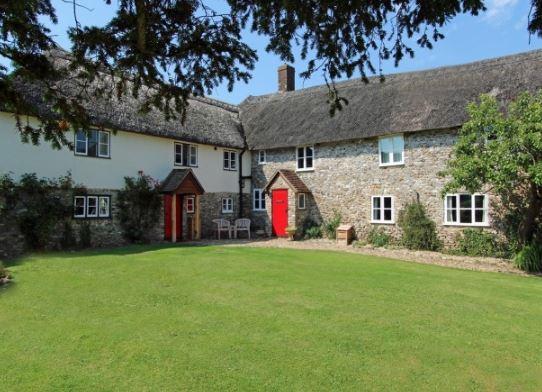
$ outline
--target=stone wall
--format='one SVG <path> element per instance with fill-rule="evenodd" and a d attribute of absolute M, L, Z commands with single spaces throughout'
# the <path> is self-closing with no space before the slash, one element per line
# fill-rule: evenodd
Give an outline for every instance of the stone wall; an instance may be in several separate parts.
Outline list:
<path fill-rule="evenodd" d="M 240 201 L 239 200 L 239 193 L 223 192 L 218 193 L 205 193 L 200 197 L 201 223 L 202 238 L 216 238 L 216 224 L 212 222 L 215 219 L 225 219 L 229 221 L 233 224 L 235 220 L 239 218 Z M 250 195 L 244 193 L 243 202 L 243 210 L 242 217 L 250 217 L 251 201 Z M 230 196 L 233 200 L 233 213 L 222 213 L 222 199 Z"/>
<path fill-rule="evenodd" d="M 426 206 L 429 216 L 436 222 L 440 238 L 447 244 L 453 243 L 458 232 L 465 227 L 444 226 L 444 206 L 441 192 L 447 180 L 437 175 L 444 168 L 457 137 L 457 131 L 453 130 L 414 133 L 405 135 L 404 164 L 399 166 L 379 167 L 378 141 L 376 138 L 347 142 L 319 145 L 315 146 L 314 171 L 303 171 L 297 173 L 312 192 L 311 205 L 296 222 L 297 226 L 308 214 L 317 222 L 329 219 L 337 212 L 341 214 L 343 223 L 349 223 L 354 225 L 358 237 L 364 237 L 372 227 L 379 226 L 395 237 L 401 236 L 397 224 L 371 224 L 371 196 L 390 195 L 394 197 L 396 218 L 403 205 L 418 198 Z M 268 150 L 266 154 L 267 164 L 257 164 L 257 154 L 253 154 L 253 188 L 263 188 L 275 171 L 279 169 L 296 170 L 295 148 Z M 253 213 L 253 219 L 259 226 L 271 225 L 258 213 Z M 266 219 L 270 220 L 271 201 L 268 197 L 266 205 L 267 210 Z M 492 215 L 493 198 L 489 197 L 489 215 Z"/>

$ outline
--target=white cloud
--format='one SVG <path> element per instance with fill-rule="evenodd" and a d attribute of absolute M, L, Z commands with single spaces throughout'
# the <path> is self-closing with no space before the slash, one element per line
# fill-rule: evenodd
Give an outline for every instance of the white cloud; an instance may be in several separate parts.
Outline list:
<path fill-rule="evenodd" d="M 485 17 L 486 20 L 492 23 L 498 24 L 510 18 L 513 10 L 517 4 L 519 0 L 490 0 L 486 3 L 487 11 Z"/>

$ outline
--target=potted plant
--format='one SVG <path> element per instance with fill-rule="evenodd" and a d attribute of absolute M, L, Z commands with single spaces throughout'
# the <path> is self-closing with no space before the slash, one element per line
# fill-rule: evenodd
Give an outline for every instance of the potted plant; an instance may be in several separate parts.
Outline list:
<path fill-rule="evenodd" d="M 285 230 L 288 236 L 288 238 L 290 241 L 294 241 L 297 229 L 295 226 L 287 226 Z"/>

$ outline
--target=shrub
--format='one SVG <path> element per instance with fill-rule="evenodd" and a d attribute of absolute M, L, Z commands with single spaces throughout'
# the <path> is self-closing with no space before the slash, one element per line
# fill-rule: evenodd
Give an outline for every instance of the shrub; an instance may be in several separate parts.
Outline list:
<path fill-rule="evenodd" d="M 304 232 L 304 238 L 307 239 L 315 239 L 322 238 L 323 234 L 322 232 L 322 228 L 319 226 L 314 226 L 307 228 Z"/>
<path fill-rule="evenodd" d="M 336 231 L 340 224 L 342 217 L 337 211 L 335 211 L 333 217 L 323 223 L 322 228 L 327 238 L 332 239 L 336 239 Z"/>
<path fill-rule="evenodd" d="M 406 248 L 416 250 L 436 250 L 440 248 L 440 242 L 437 235 L 436 225 L 427 215 L 425 207 L 419 202 L 414 202 L 406 205 L 399 213 L 398 224 L 402 231 L 402 237 L 401 242 Z"/>
<path fill-rule="evenodd" d="M 80 225 L 79 234 L 79 247 L 82 248 L 87 248 L 91 247 L 92 241 L 92 236 L 90 223 L 86 222 L 85 222 Z"/>
<path fill-rule="evenodd" d="M 3 265 L 1 261 L 0 262 L 0 280 L 9 279 L 11 278 L 11 276 L 9 272 Z"/>
<path fill-rule="evenodd" d="M 461 254 L 472 256 L 495 257 L 504 257 L 506 253 L 503 246 L 498 242 L 495 234 L 479 229 L 468 228 L 468 229 L 463 230 L 462 234 L 458 236 L 458 246 L 457 251 Z"/>
<path fill-rule="evenodd" d="M 73 227 L 70 221 L 66 220 L 64 223 L 64 225 L 61 239 L 60 240 L 60 244 L 62 249 L 73 249 L 76 245 L 77 244 L 76 237 L 74 232 Z"/>
<path fill-rule="evenodd" d="M 137 178 L 125 177 L 125 186 L 118 194 L 119 221 L 125 238 L 132 242 L 144 242 L 147 238 L 147 234 L 158 224 L 160 216 L 161 200 L 161 196 L 159 192 L 159 184 L 153 180 L 149 176 L 141 175 Z"/>
<path fill-rule="evenodd" d="M 51 242 L 52 235 L 58 228 L 58 224 L 71 216 L 72 210 L 72 194 L 66 193 L 72 191 L 72 181 L 70 175 L 56 179 L 38 178 L 35 173 L 28 173 L 22 175 L 18 183 L 12 180 L 10 176 L 5 175 L 0 178 L 0 215 L 5 216 L 10 216 L 17 224 L 25 239 L 27 246 L 32 249 L 43 249 Z"/>
<path fill-rule="evenodd" d="M 367 236 L 367 242 L 372 245 L 376 247 L 384 247 L 390 244 L 391 240 L 391 239 L 390 235 L 384 232 L 381 228 L 373 227 L 369 232 Z"/>
<path fill-rule="evenodd" d="M 526 245 L 516 256 L 514 260 L 516 266 L 520 269 L 527 272 L 532 273 L 537 273 L 542 272 L 542 244 L 534 243 L 530 245 Z"/>

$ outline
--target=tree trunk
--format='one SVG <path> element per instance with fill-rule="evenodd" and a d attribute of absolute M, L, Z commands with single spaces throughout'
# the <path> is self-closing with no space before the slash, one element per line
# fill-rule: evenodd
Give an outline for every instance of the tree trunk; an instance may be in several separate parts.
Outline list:
<path fill-rule="evenodd" d="M 146 7 L 145 0 L 135 0 L 137 21 L 137 44 L 138 50 L 142 53 L 146 53 Z"/>
<path fill-rule="evenodd" d="M 537 228 L 538 221 L 540 218 L 542 210 L 542 204 L 541 200 L 539 196 L 539 189 L 535 184 L 531 184 L 530 188 L 529 193 L 527 197 L 529 201 L 528 204 L 523 221 L 520 227 L 520 239 L 523 245 L 530 243 L 533 241 Z"/>

